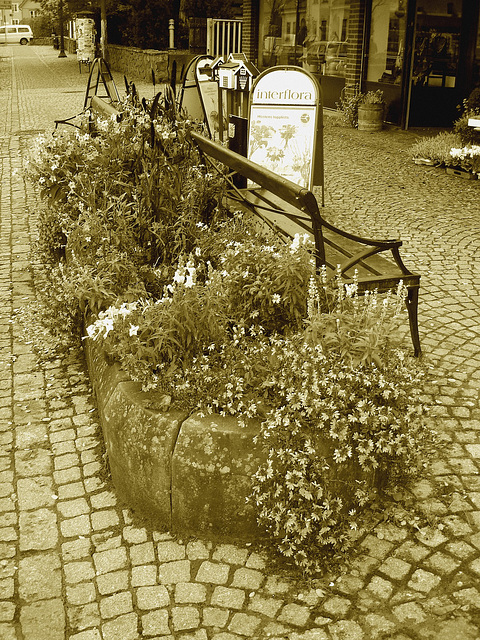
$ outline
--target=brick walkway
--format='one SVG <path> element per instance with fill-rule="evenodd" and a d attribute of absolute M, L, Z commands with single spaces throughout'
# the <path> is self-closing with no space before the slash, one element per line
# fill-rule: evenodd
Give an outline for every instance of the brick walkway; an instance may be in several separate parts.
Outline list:
<path fill-rule="evenodd" d="M 179 540 L 142 524 L 116 499 L 114 489 L 103 476 L 99 430 L 82 359 L 75 355 L 38 367 L 29 345 L 20 339 L 20 328 L 12 319 L 12 312 L 36 295 L 28 254 L 34 237 L 36 195 L 22 177 L 22 158 L 36 132 L 53 130 L 53 119 L 68 117 L 81 109 L 87 76 L 80 74 L 73 55 L 61 60 L 50 47 L 0 47 L 0 186 L 0 640 L 114 640 L 159 639 L 232 640 L 240 638 L 290 640 L 480 640 L 480 403 L 480 333 L 478 328 L 480 183 L 449 177 L 437 170 L 413 166 L 408 153 L 415 134 L 397 131 L 363 134 L 327 123 L 325 149 L 327 172 L 327 203 L 335 205 L 337 223 L 371 235 L 401 236 L 407 264 L 421 273 L 420 326 L 423 348 L 437 375 L 427 391 L 436 426 L 446 439 L 442 457 L 415 489 L 416 506 L 427 514 L 431 525 L 418 530 L 384 521 L 362 540 L 349 566 L 323 579 L 303 584 L 269 569 L 264 556 L 254 548 L 195 539 Z"/>

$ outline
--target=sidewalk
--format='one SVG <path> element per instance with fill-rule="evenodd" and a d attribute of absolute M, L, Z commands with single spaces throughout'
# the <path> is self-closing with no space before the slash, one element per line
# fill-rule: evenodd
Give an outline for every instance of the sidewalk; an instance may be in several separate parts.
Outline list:
<path fill-rule="evenodd" d="M 423 349 L 437 376 L 427 392 L 436 426 L 446 439 L 442 457 L 415 489 L 416 504 L 428 515 L 431 526 L 417 530 L 401 523 L 384 522 L 362 540 L 349 566 L 315 581 L 295 581 L 290 573 L 271 568 L 262 552 L 251 545 L 237 545 L 199 539 L 179 539 L 151 528 L 116 499 L 114 489 L 104 474 L 100 429 L 82 358 L 77 354 L 39 367 L 11 314 L 35 296 L 35 283 L 28 255 L 35 236 L 36 194 L 22 176 L 22 159 L 37 132 L 53 130 L 53 121 L 74 115 L 82 109 L 87 76 L 80 73 L 74 56 L 58 60 L 58 52 L 46 47 L 0 47 L 0 134 L 0 640 L 235 640 L 248 638 L 255 640 L 480 640 L 480 342 L 479 315 L 480 185 L 411 163 L 409 149 L 417 133 L 388 130 L 369 135 L 334 125 L 328 118 L 325 132 L 326 206 L 337 213 L 331 221 L 363 235 L 402 237 L 407 266 L 422 273 L 419 322 Z M 139 85 L 139 94 L 149 97 L 152 87 Z M 119 90 L 123 92 L 123 78 L 115 74 Z"/>

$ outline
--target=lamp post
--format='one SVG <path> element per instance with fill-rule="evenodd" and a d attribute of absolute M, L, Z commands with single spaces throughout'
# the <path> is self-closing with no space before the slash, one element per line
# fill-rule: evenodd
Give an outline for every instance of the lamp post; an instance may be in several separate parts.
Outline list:
<path fill-rule="evenodd" d="M 67 57 L 65 52 L 64 45 L 64 27 L 63 4 L 63 0 L 59 0 L 59 15 L 60 37 L 60 51 L 58 57 L 61 58 Z"/>

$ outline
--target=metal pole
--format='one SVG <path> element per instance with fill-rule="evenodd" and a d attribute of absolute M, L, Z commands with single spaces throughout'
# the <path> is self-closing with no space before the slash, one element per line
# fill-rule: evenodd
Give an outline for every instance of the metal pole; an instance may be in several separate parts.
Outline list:
<path fill-rule="evenodd" d="M 58 57 L 61 58 L 67 57 L 64 48 L 64 27 L 63 4 L 63 0 L 59 0 L 59 12 L 60 34 L 60 51 Z"/>
<path fill-rule="evenodd" d="M 101 0 L 100 4 L 101 14 L 101 32 L 100 39 L 101 55 L 106 61 L 107 57 L 107 23 L 106 4 L 106 0 Z"/>

